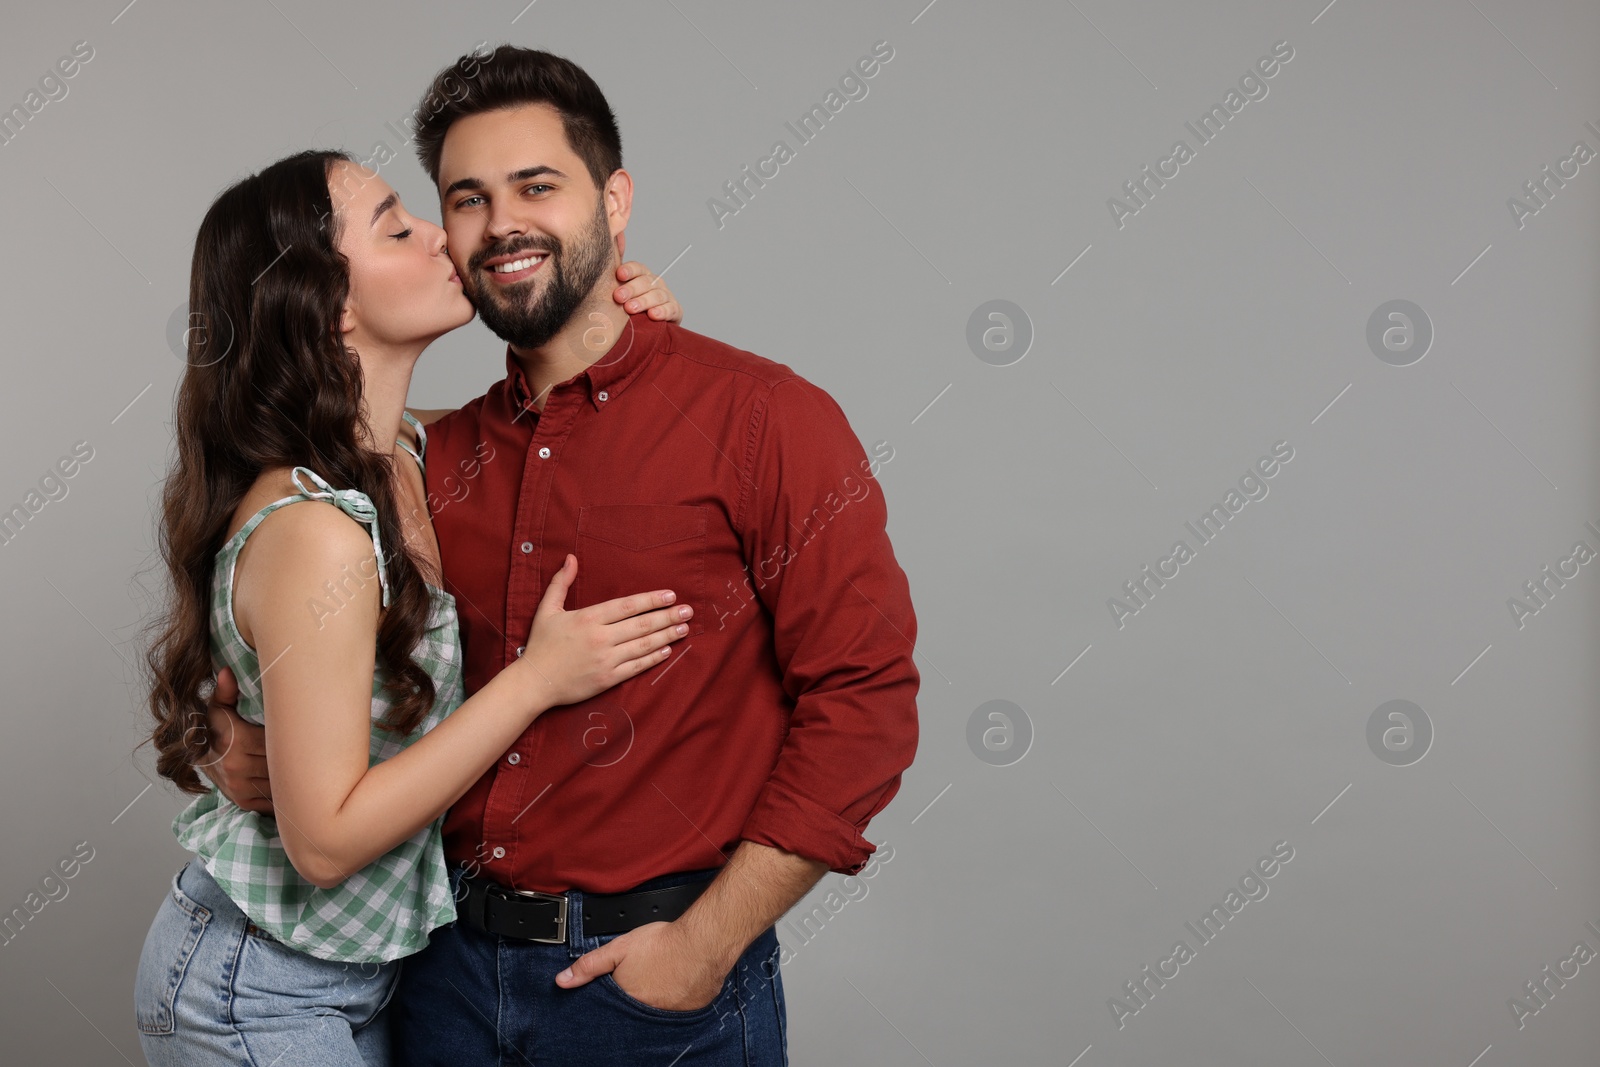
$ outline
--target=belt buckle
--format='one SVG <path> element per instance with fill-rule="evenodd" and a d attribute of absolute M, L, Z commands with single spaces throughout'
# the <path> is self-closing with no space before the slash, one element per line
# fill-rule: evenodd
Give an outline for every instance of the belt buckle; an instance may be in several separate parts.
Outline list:
<path fill-rule="evenodd" d="M 555 894 L 534 890 L 521 890 L 509 889 L 509 892 L 521 897 L 550 902 L 558 904 L 557 924 L 558 934 L 554 938 L 528 937 L 522 939 L 539 943 L 556 944 L 564 944 L 567 939 L 568 899 L 565 894 Z M 506 892 L 508 888 L 495 885 L 496 889 Z"/>

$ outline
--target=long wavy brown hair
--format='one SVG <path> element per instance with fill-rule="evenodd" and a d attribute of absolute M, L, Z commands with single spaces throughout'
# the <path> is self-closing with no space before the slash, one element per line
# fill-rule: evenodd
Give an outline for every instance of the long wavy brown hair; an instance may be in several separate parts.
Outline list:
<path fill-rule="evenodd" d="M 360 442 L 366 428 L 362 370 L 355 352 L 343 344 L 338 322 L 350 288 L 349 264 L 338 250 L 340 224 L 328 186 L 334 163 L 354 161 L 343 151 L 311 150 L 288 156 L 226 189 L 209 208 L 197 232 L 191 267 L 187 361 L 173 409 L 176 456 L 165 480 L 158 541 L 171 586 L 145 655 L 157 772 L 188 794 L 207 791 L 195 767 L 207 754 L 206 708 L 215 672 L 209 643 L 213 566 L 239 503 L 264 471 L 304 464 L 337 488 L 357 488 L 373 499 L 379 518 L 392 597 L 377 631 L 377 661 L 389 670 L 386 688 L 397 698 L 382 724 L 408 734 L 420 723 L 436 696 L 430 675 L 410 656 L 426 627 L 431 600 L 419 562 L 407 551 L 393 479 L 393 456 L 375 453 Z"/>

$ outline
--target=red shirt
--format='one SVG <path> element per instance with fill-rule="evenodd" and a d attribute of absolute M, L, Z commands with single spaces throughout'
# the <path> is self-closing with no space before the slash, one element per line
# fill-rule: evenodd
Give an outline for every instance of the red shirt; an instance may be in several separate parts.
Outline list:
<path fill-rule="evenodd" d="M 427 428 L 427 484 L 447 589 L 457 600 L 464 644 L 466 692 L 474 693 L 518 655 L 548 581 L 571 550 L 580 564 L 568 609 L 665 587 L 697 612 L 665 661 L 587 701 L 546 711 L 449 811 L 443 831 L 450 862 L 477 862 L 483 876 L 518 890 L 619 892 L 666 872 L 721 866 L 742 838 L 821 860 L 837 873 L 858 873 L 876 847 L 862 835 L 870 819 L 894 797 L 918 744 L 916 624 L 907 581 L 886 534 L 887 509 L 875 473 L 893 451 L 882 441 L 870 461 L 836 401 L 788 367 L 672 324 L 633 315 L 612 350 L 589 369 L 552 388 L 539 412 L 508 346 L 506 380 Z"/>

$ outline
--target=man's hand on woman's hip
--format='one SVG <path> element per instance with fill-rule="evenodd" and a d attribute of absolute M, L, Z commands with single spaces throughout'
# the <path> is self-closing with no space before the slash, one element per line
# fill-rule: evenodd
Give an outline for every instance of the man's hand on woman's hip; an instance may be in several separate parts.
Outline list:
<path fill-rule="evenodd" d="M 208 703 L 206 721 L 210 745 L 206 759 L 196 766 L 213 782 L 224 797 L 243 809 L 269 815 L 273 814 L 266 756 L 264 727 L 246 721 L 235 712 L 239 691 L 235 677 L 229 668 L 224 667 L 218 675 L 215 689 Z"/>

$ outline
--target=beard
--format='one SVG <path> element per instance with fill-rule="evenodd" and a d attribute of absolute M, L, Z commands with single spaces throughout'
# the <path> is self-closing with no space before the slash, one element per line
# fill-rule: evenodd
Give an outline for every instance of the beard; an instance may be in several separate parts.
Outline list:
<path fill-rule="evenodd" d="M 604 198 L 600 198 L 592 224 L 568 246 L 553 238 L 540 238 L 483 251 L 473 262 L 468 273 L 473 285 L 468 293 L 483 323 L 496 335 L 518 349 L 532 349 L 544 345 L 562 329 L 588 297 L 609 264 L 614 245 L 604 208 Z M 480 265 L 484 259 L 530 251 L 550 253 L 543 266 L 543 291 L 539 290 L 541 274 L 506 288 L 480 277 L 488 271 Z"/>

